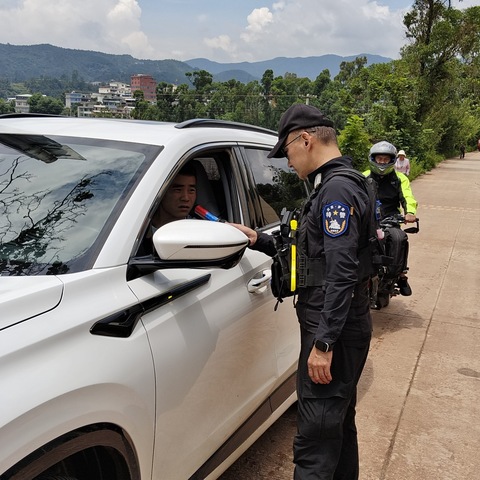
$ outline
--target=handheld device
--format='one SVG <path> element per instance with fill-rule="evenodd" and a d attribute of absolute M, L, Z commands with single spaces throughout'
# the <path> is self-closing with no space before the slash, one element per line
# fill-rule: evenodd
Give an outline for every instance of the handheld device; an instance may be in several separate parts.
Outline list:
<path fill-rule="evenodd" d="M 207 210 L 203 207 L 199 205 L 196 205 L 194 210 L 195 214 L 204 219 L 211 221 L 219 222 L 222 220 L 216 216 L 212 213 Z"/>

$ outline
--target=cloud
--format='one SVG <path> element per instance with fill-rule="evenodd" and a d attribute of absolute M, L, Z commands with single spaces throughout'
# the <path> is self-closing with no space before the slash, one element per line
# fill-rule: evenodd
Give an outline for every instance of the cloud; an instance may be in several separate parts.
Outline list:
<path fill-rule="evenodd" d="M 399 56 L 400 48 L 406 43 L 403 16 L 413 2 L 408 0 L 337 0 L 333 1 L 307 0 L 251 0 L 233 3 L 210 0 L 65 0 L 0 0 L 0 16 L 2 23 L 0 42 L 22 45 L 48 43 L 62 47 L 132 55 L 137 58 L 152 59 L 174 58 L 180 60 L 203 57 L 222 62 L 259 61 L 281 56 L 290 57 L 320 56 L 325 54 L 350 55 L 362 53 L 373 53 L 395 58 Z M 478 0 L 452 0 L 456 8 L 464 8 L 478 4 Z M 406 6 L 402 9 L 387 5 Z"/>
<path fill-rule="evenodd" d="M 246 32 L 240 36 L 247 42 L 250 42 L 255 39 L 256 35 L 262 32 L 265 27 L 273 21 L 273 15 L 267 7 L 261 7 L 263 8 L 254 9 L 251 14 L 247 18 L 248 25 L 246 28 Z"/>
<path fill-rule="evenodd" d="M 106 16 L 106 21 L 107 31 L 112 42 L 119 42 L 135 56 L 142 56 L 142 58 L 153 53 L 153 48 L 150 47 L 147 37 L 140 28 L 140 24 L 141 10 L 137 0 L 118 0 L 113 8 L 109 10 Z"/>
<path fill-rule="evenodd" d="M 248 24 L 244 32 L 239 36 L 245 43 L 253 43 L 257 40 L 257 35 L 262 33 L 267 25 L 272 22 L 273 15 L 267 7 L 264 7 L 255 9 L 248 15 L 247 20 Z M 235 59 L 237 55 L 237 44 L 234 43 L 229 35 L 221 35 L 216 37 L 204 39 L 204 43 L 210 48 L 220 50 L 229 54 L 231 59 Z"/>
<path fill-rule="evenodd" d="M 317 0 L 285 0 L 271 4 L 272 8 L 264 7 L 254 9 L 247 17 L 243 32 L 237 37 L 229 38 L 229 49 L 244 60 L 255 60 L 273 58 L 279 56 L 293 57 L 319 56 L 325 54 L 351 55 L 362 53 L 374 53 L 394 58 L 399 56 L 400 47 L 405 43 L 403 20 L 404 11 L 399 10 L 393 11 L 376 1 L 366 0 L 338 0 L 329 3 L 326 9 L 325 3 Z"/>
<path fill-rule="evenodd" d="M 222 35 L 212 38 L 208 38 L 204 39 L 205 44 L 209 47 L 215 49 L 219 49 L 230 54 L 234 54 L 236 49 L 235 45 L 232 43 L 231 38 L 227 35 Z"/>
<path fill-rule="evenodd" d="M 0 8 L 0 18 L 2 18 L 2 29 L 0 29 L 0 42 L 16 44 L 31 44 L 48 43 L 66 48 L 72 48 L 99 51 L 122 54 L 127 53 L 145 58 L 154 51 L 140 25 L 141 9 L 137 0 L 20 0 L 14 1 L 10 0 L 7 4 L 1 3 Z"/>

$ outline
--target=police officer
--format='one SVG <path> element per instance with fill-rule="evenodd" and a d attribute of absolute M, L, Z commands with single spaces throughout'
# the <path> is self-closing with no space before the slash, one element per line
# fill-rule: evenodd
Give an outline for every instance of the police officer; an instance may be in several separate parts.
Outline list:
<path fill-rule="evenodd" d="M 332 479 L 356 480 L 359 475 L 359 462 L 355 413 L 358 382 L 367 357 L 372 331 L 368 292 L 368 280 L 360 279 L 358 251 L 364 241 L 363 235 L 369 207 L 369 199 L 362 186 L 353 179 L 340 175 L 333 176 L 322 185 L 322 178 L 334 169 L 352 167 L 352 160 L 340 153 L 333 123 L 317 109 L 309 105 L 295 104 L 286 111 L 280 120 L 278 141 L 268 157 L 287 157 L 289 165 L 301 179 L 308 180 L 315 188 L 309 207 L 304 212 L 300 221 L 299 233 L 304 242 L 309 260 L 322 259 L 324 286 L 308 286 L 298 289 L 296 308 L 301 334 L 301 350 L 298 367 L 297 384 L 298 405 L 297 432 L 294 441 L 295 480 Z M 271 236 L 241 226 L 237 226 L 249 237 L 251 247 L 273 256 L 275 252 Z"/>

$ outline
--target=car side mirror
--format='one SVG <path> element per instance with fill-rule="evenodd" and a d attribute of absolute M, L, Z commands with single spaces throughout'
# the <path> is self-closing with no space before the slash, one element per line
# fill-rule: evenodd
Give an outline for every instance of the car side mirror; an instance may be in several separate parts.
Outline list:
<path fill-rule="evenodd" d="M 235 266 L 241 259 L 245 250 L 249 244 L 248 238 L 239 230 L 229 224 L 204 220 L 185 219 L 172 222 L 161 227 L 153 234 L 153 244 L 158 256 L 151 255 L 132 257 L 129 262 L 129 270 L 126 276 L 129 280 L 155 271 L 159 269 L 176 268 L 216 268 L 229 269 Z"/>
<path fill-rule="evenodd" d="M 153 235 L 154 248 L 162 261 L 174 262 L 179 261 L 194 264 L 198 262 L 206 265 L 202 266 L 216 266 L 225 263 L 230 264 L 234 258 L 237 264 L 249 243 L 248 237 L 235 227 L 225 223 L 202 220 L 187 219 L 171 222 L 159 228 Z"/>

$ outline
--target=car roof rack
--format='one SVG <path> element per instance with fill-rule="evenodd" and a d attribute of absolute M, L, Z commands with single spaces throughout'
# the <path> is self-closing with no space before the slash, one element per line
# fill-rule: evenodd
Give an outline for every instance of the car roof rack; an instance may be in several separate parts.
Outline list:
<path fill-rule="evenodd" d="M 207 128 L 229 128 L 268 134 L 277 136 L 277 132 L 273 130 L 262 127 L 244 123 L 224 120 L 199 118 L 195 119 L 190 119 L 177 124 L 175 124 L 175 128 L 181 129 L 190 128 L 200 128 L 198 127 Z M 38 117 L 46 117 L 69 118 L 61 115 L 38 113 L 7 113 L 5 114 L 0 114 L 0 118 L 15 118 Z"/>
<path fill-rule="evenodd" d="M 63 116 L 54 114 L 38 113 L 5 113 L 7 114 L 2 114 L 1 113 L 0 118 L 10 118 L 41 117 L 61 117 Z"/>
<path fill-rule="evenodd" d="M 277 135 L 277 132 L 266 128 L 248 124 L 238 122 L 234 122 L 225 120 L 211 119 L 206 119 L 201 118 L 197 119 L 192 119 L 176 124 L 175 128 L 181 129 L 188 128 L 209 127 L 214 128 L 214 127 L 221 128 L 229 128 L 238 129 L 262 133 Z"/>

